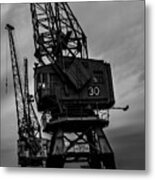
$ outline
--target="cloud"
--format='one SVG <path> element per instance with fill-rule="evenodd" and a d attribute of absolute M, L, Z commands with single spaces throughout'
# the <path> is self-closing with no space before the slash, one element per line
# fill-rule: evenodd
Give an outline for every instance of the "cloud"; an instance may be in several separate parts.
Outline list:
<path fill-rule="evenodd" d="M 96 2 L 88 3 L 71 3 L 73 9 L 77 15 L 77 18 L 80 19 L 80 24 L 86 28 L 86 35 L 88 35 L 89 51 L 90 57 L 94 57 L 100 59 L 111 62 L 116 101 L 119 105 L 122 101 L 124 101 L 129 94 L 133 95 L 137 93 L 137 89 L 143 92 L 143 83 L 139 83 L 139 76 L 144 73 L 144 2 L 142 1 L 130 2 L 132 1 L 126 1 L 124 2 L 104 2 L 94 3 Z M 82 9 L 80 13 L 78 13 L 79 9 Z M 84 21 L 88 23 L 84 23 Z"/>
<path fill-rule="evenodd" d="M 18 166 L 17 161 L 17 144 L 13 142 L 16 142 L 16 139 L 7 139 L 6 137 L 5 141 L 1 140 L 1 144 L 0 159 L 1 159 L 0 166 L 7 167 L 16 167 Z"/>
<path fill-rule="evenodd" d="M 127 125 L 129 126 L 122 127 L 107 131 L 106 133 L 112 145 L 112 147 L 115 153 L 116 160 L 116 164 L 118 169 L 138 170 L 144 170 L 145 168 L 145 137 L 144 128 L 139 130 L 133 125 Z"/>
<path fill-rule="evenodd" d="M 12 8 L 13 4 L 1 4 L 1 8 L 2 6 L 1 11 L 1 15 L 3 18 L 4 20 L 6 16 L 8 16 L 9 13 Z"/>
<path fill-rule="evenodd" d="M 77 15 L 77 17 L 80 21 L 80 24 L 82 24 L 82 27 L 86 28 L 86 35 L 88 35 L 88 42 L 92 51 L 93 51 L 93 55 L 95 52 L 95 57 L 98 56 L 99 51 L 105 52 L 109 50 L 113 49 L 113 47 L 117 47 L 121 44 L 126 40 L 126 32 L 132 27 L 137 24 L 142 23 L 143 19 L 144 12 L 143 11 L 144 2 L 143 1 L 135 2 L 126 1 L 124 2 L 101 2 L 81 3 L 85 5 L 81 5 L 80 3 L 73 3 L 71 4 L 73 8 L 73 9 Z M 82 10 L 79 14 L 79 9 L 83 9 Z M 88 23 L 86 23 L 82 22 L 84 21 Z"/>

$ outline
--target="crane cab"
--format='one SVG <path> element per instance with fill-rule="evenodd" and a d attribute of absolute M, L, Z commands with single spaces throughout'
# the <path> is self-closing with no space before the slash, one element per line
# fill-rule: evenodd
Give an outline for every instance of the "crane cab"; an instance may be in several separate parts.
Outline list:
<path fill-rule="evenodd" d="M 42 111 L 56 109 L 52 111 L 55 112 L 56 111 L 61 112 L 71 111 L 68 115 L 73 113 L 76 114 L 73 108 L 76 109 L 78 115 L 81 111 L 80 112 L 81 107 L 86 113 L 86 109 L 92 109 L 90 110 L 99 109 L 107 109 L 113 106 L 115 101 L 114 98 L 113 85 L 112 81 L 111 68 L 109 63 L 106 63 L 102 60 L 86 59 L 82 59 L 78 58 L 74 59 L 69 57 L 63 57 L 63 63 L 58 61 L 58 66 L 64 70 L 59 74 L 56 70 L 56 64 L 49 64 L 44 66 L 40 66 L 36 67 L 34 73 L 35 85 L 34 90 L 35 88 L 35 97 L 37 104 L 38 111 Z M 62 76 L 65 78 L 63 80 L 59 77 Z"/>

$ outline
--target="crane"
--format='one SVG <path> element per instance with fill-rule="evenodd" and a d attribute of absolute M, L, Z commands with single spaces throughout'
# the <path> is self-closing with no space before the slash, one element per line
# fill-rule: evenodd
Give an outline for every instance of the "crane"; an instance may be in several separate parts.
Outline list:
<path fill-rule="evenodd" d="M 17 117 L 18 135 L 19 135 L 18 144 L 18 164 L 22 166 L 27 166 L 31 164 L 31 166 L 33 165 L 32 160 L 32 158 L 35 166 L 37 163 L 42 164 L 42 159 L 40 159 L 36 158 L 38 153 L 42 153 L 42 148 L 43 144 L 41 134 L 41 130 L 39 122 L 36 114 L 32 104 L 32 98 L 29 93 L 28 78 L 28 62 L 26 57 L 24 60 L 24 67 L 25 71 L 24 76 L 24 87 L 23 89 L 20 73 L 17 57 L 14 39 L 13 37 L 13 33 L 14 27 L 8 24 L 7 23 L 6 28 L 8 32 L 9 41 L 10 49 L 11 60 L 13 79 L 14 88 L 15 96 L 15 101 Z"/>
<path fill-rule="evenodd" d="M 84 32 L 69 6 L 65 1 L 60 3 L 34 3 L 30 4 L 30 8 L 32 19 L 33 33 L 35 52 L 34 54 L 37 60 L 37 62 L 34 70 L 35 92 L 35 98 L 37 103 L 38 111 L 42 112 L 42 121 L 44 121 L 44 132 L 52 134 L 50 146 L 46 166 L 49 167 L 64 167 L 65 163 L 80 162 L 87 162 L 89 168 L 103 168 L 116 169 L 113 151 L 104 133 L 103 128 L 107 127 L 109 122 L 109 114 L 102 120 L 99 115 L 94 113 L 94 110 L 107 109 L 111 108 L 115 102 L 114 97 L 110 64 L 100 60 L 88 59 L 87 38 Z"/>
<path fill-rule="evenodd" d="M 38 118 L 32 104 L 33 100 L 33 96 L 29 92 L 28 65 L 28 61 L 26 57 L 24 60 L 24 87 L 21 79 L 13 34 L 14 27 L 8 24 L 6 26 L 8 32 L 12 69 L 15 97 L 15 101 L 17 117 L 18 133 L 19 137 L 18 142 L 18 164 L 22 166 L 56 167 L 60 168 L 64 167 L 65 163 L 80 162 L 85 162 L 89 165 L 80 167 L 94 168 L 115 169 L 115 164 L 114 153 L 104 132 L 103 129 L 109 125 L 109 108 L 113 109 L 126 111 L 129 107 L 113 107 L 115 102 L 113 89 L 111 69 L 110 64 L 103 61 L 104 60 L 89 59 L 88 55 L 87 38 L 84 32 L 69 6 L 65 1 L 60 3 L 30 3 L 30 9 L 32 17 L 33 33 L 35 52 L 34 54 L 37 60 L 34 70 L 34 94 L 37 105 L 37 110 L 42 113 L 43 131 L 51 135 L 51 139 L 49 140 L 42 137 L 41 128 Z"/>

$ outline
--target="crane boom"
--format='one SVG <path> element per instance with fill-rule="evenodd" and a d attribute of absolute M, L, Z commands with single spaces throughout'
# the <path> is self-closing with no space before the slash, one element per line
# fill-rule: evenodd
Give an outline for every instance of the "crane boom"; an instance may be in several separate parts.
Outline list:
<path fill-rule="evenodd" d="M 7 23 L 6 28 L 8 31 L 9 42 L 10 48 L 11 62 L 12 66 L 13 80 L 14 86 L 15 98 L 16 108 L 17 116 L 18 128 L 19 138 L 25 137 L 29 136 L 27 135 L 28 131 L 27 126 L 25 126 L 27 117 L 25 106 L 24 97 L 22 89 L 21 77 L 20 77 L 18 61 L 17 60 L 17 56 L 16 51 L 15 44 L 12 32 L 14 29 L 14 27 L 8 24 Z M 24 126 L 25 128 L 22 127 Z"/>
<path fill-rule="evenodd" d="M 18 62 L 13 34 L 14 27 L 8 24 L 7 23 L 6 28 L 8 31 L 9 43 L 10 47 L 10 51 L 12 68 L 13 78 L 15 97 L 16 110 L 17 114 L 18 130 L 19 139 L 18 140 L 18 157 L 19 163 L 22 167 L 23 166 L 27 165 L 31 160 L 34 156 L 37 160 L 38 162 L 38 159 L 36 158 L 38 153 L 42 154 L 43 150 L 42 144 L 47 144 L 46 141 L 41 138 L 41 130 L 39 122 L 36 114 L 32 104 L 32 99 L 30 95 L 29 96 L 28 75 L 28 64 L 27 59 L 24 59 L 24 67 L 25 71 L 24 76 L 24 88 L 23 88 L 20 74 Z M 42 164 L 42 159 L 39 160 L 38 164 Z"/>
<path fill-rule="evenodd" d="M 40 127 L 36 114 L 32 105 L 31 100 L 29 93 L 28 80 L 28 68 L 27 59 L 24 59 L 24 67 L 25 71 L 24 80 L 24 93 L 22 87 L 21 79 L 17 57 L 16 51 L 15 44 L 12 31 L 14 30 L 14 27 L 8 24 L 7 23 L 6 28 L 8 31 L 9 40 L 10 48 L 11 62 L 12 66 L 13 80 L 14 84 L 15 98 L 17 115 L 19 132 L 19 138 L 26 137 L 34 137 L 34 138 L 39 135 L 41 138 Z"/>
<path fill-rule="evenodd" d="M 40 125 L 36 114 L 34 109 L 32 105 L 33 100 L 32 97 L 29 92 L 29 88 L 28 73 L 28 61 L 26 57 L 24 60 L 24 71 L 25 69 L 24 78 L 24 94 L 25 106 L 27 114 L 27 120 L 30 125 L 30 128 L 31 136 L 35 138 L 41 138 L 41 136 Z"/>
<path fill-rule="evenodd" d="M 87 40 L 86 36 L 81 27 L 70 8 L 68 4 L 64 2 L 60 2 L 62 3 L 54 3 L 53 7 L 51 3 L 32 3 L 30 6 L 31 11 L 34 34 L 35 55 L 37 59 L 40 64 L 44 65 L 55 60 L 62 59 L 61 57 L 73 57 L 88 58 L 87 44 Z M 50 53 L 51 58 L 48 58 L 48 57 Z"/>

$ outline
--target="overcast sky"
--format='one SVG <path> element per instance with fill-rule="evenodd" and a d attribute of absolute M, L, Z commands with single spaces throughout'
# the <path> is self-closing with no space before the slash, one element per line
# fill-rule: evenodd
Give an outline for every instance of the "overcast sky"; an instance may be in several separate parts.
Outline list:
<path fill-rule="evenodd" d="M 144 115 L 144 1 L 135 1 L 88 2 L 69 3 L 76 17 L 80 23 L 88 39 L 89 57 L 92 58 L 103 59 L 111 63 L 112 69 L 116 106 L 123 106 L 129 103 L 130 109 L 126 112 L 117 112 L 111 111 L 110 125 L 106 130 L 107 135 L 115 153 L 117 167 L 120 169 L 144 169 L 145 157 L 145 137 L 144 126 L 145 122 Z M 28 57 L 29 61 L 30 85 L 31 91 L 33 94 L 33 64 L 35 60 L 33 56 L 34 52 L 34 47 L 31 17 L 29 4 L 2 4 L 1 9 L 1 161 L 3 166 L 17 166 L 17 154 L 16 150 L 17 130 L 17 125 L 13 87 L 11 67 L 7 33 L 4 29 L 6 23 L 12 24 L 15 28 L 15 40 L 19 62 L 22 70 L 23 62 L 23 57 Z M 5 82 L 6 76 L 8 77 L 9 85 L 7 94 L 6 95 Z"/>

